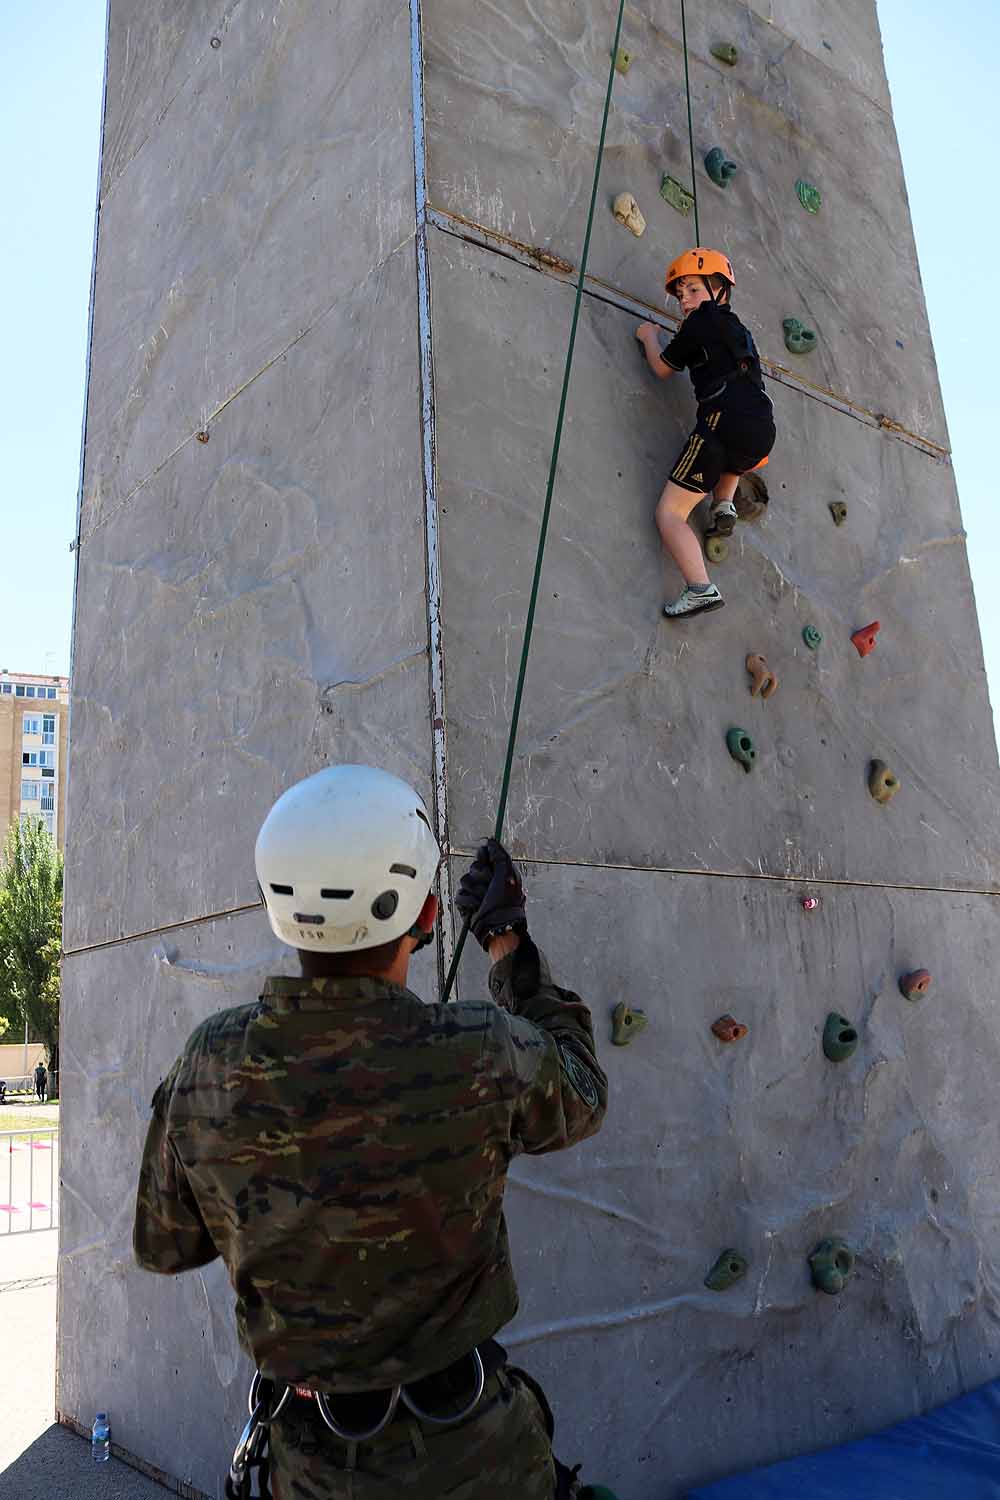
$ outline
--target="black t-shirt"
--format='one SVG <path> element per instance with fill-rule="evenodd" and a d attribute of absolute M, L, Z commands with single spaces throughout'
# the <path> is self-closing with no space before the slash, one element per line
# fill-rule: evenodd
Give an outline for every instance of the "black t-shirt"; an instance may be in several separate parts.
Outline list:
<path fill-rule="evenodd" d="M 727 401 L 737 401 L 742 397 L 751 403 L 764 388 L 759 357 L 751 335 L 729 306 L 708 301 L 701 304 L 688 315 L 675 336 L 661 353 L 661 358 L 676 371 L 688 369 L 699 404 L 725 392 Z"/>

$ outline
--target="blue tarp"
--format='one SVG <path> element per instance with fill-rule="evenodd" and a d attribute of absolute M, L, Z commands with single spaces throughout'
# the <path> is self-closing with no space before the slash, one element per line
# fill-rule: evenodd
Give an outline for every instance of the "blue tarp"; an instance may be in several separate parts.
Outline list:
<path fill-rule="evenodd" d="M 762 1468 L 689 1492 L 688 1500 L 845 1500 L 1000 1500 L 1000 1383 L 998 1379 L 943 1407 L 847 1445 Z"/>

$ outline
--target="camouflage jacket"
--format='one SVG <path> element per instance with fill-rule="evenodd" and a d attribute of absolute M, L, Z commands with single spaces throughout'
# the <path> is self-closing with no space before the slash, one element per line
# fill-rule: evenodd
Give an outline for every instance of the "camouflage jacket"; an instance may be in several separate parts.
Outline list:
<path fill-rule="evenodd" d="M 156 1093 L 140 1173 L 134 1231 L 135 1256 L 144 1268 L 169 1275 L 223 1258 L 234 1286 L 239 1342 L 259 1367 L 276 1378 L 344 1392 L 379 1389 L 442 1369 L 501 1328 L 518 1309 L 502 1203 L 507 1168 L 515 1154 L 559 1150 L 599 1130 L 606 1109 L 607 1081 L 596 1059 L 589 1011 L 577 996 L 556 986 L 536 945 L 526 939 L 490 971 L 491 1001 L 425 1005 L 409 990 L 372 978 L 269 978 L 258 1002 L 217 1013 L 198 1027 Z"/>

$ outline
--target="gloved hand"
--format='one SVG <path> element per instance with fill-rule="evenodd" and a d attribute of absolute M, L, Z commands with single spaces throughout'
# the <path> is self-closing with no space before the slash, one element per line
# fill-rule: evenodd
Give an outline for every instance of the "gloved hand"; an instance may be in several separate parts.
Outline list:
<path fill-rule="evenodd" d="M 463 916 L 471 916 L 471 931 L 483 948 L 487 950 L 490 938 L 509 930 L 520 933 L 527 931 L 523 885 L 517 867 L 503 846 L 496 840 L 491 838 L 481 845 L 474 860 L 461 880 L 455 900 L 456 907 Z"/>

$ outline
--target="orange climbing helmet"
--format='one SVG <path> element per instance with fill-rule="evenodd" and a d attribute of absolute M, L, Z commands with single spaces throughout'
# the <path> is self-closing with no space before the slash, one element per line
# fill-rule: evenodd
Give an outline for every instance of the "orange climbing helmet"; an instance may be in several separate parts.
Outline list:
<path fill-rule="evenodd" d="M 668 294 L 673 295 L 672 286 L 681 277 L 719 275 L 728 281 L 731 286 L 735 286 L 735 276 L 731 262 L 723 252 L 703 247 L 695 247 L 684 252 L 672 261 L 666 270 L 665 285 Z"/>

